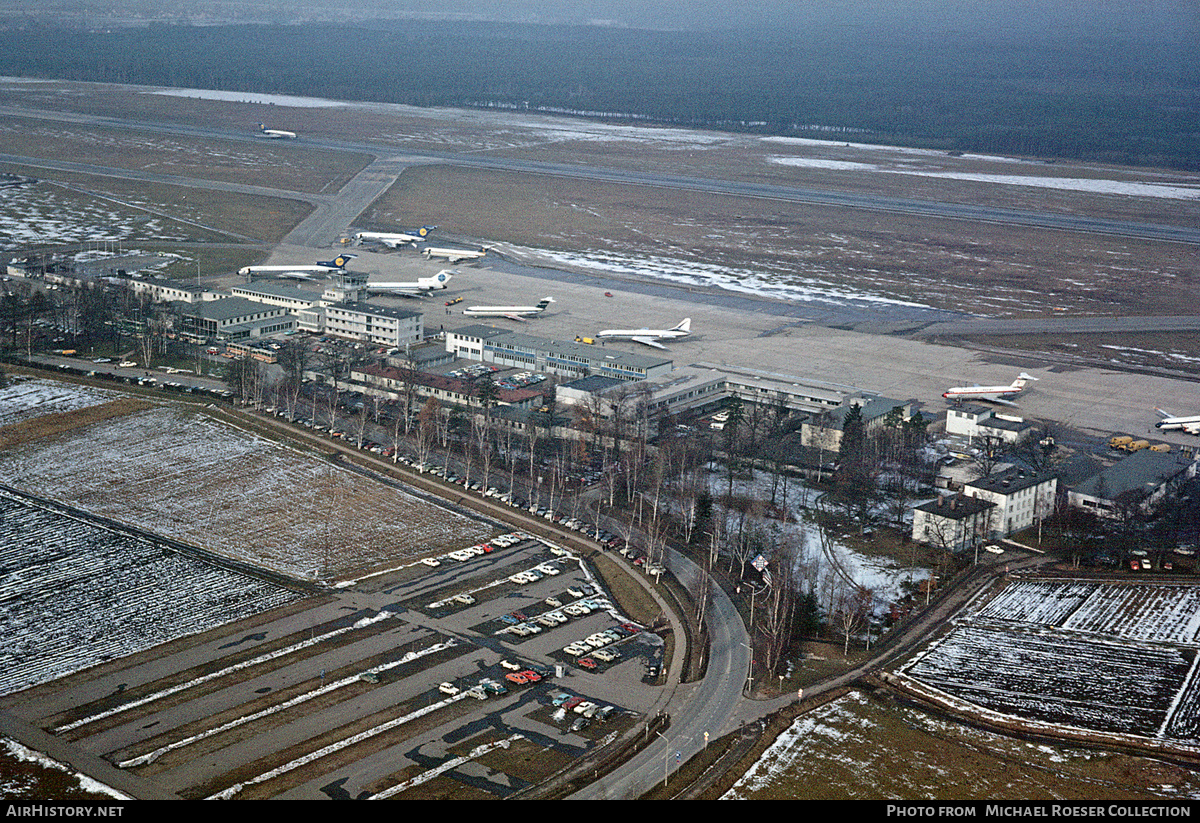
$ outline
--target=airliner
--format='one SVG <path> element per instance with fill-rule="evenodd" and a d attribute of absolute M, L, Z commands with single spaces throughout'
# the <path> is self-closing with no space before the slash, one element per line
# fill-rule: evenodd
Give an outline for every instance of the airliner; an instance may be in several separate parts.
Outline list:
<path fill-rule="evenodd" d="M 457 249 L 427 247 L 421 251 L 425 256 L 430 258 L 437 257 L 444 257 L 451 263 L 483 258 L 486 254 L 488 250 L 485 246 L 477 251 Z"/>
<path fill-rule="evenodd" d="M 386 292 L 397 293 L 406 295 L 410 294 L 427 292 L 433 290 L 445 289 L 455 272 L 448 270 L 443 270 L 432 276 L 420 278 L 414 282 L 369 282 L 366 286 L 367 292 Z"/>
<path fill-rule="evenodd" d="M 1180 430 L 1187 434 L 1194 435 L 1200 435 L 1200 415 L 1196 415 L 1183 417 L 1175 416 L 1161 409 L 1155 409 L 1164 418 L 1155 424 L 1156 428 L 1164 430 Z"/>
<path fill-rule="evenodd" d="M 423 226 L 408 233 L 391 233 L 359 232 L 354 235 L 354 239 L 359 242 L 376 242 L 391 248 L 403 245 L 412 245 L 427 238 L 430 233 L 438 227 L 434 226 Z"/>
<path fill-rule="evenodd" d="M 353 254 L 340 254 L 331 261 L 317 262 L 311 265 L 291 265 L 249 266 L 239 269 L 238 273 L 243 276 L 272 273 L 285 277 L 290 276 L 299 279 L 305 279 L 313 274 L 325 274 L 344 270 L 349 261 L 358 256 Z"/>
<path fill-rule="evenodd" d="M 1021 393 L 1028 381 L 1039 379 L 1022 372 L 1009 386 L 985 386 L 953 387 L 943 393 L 942 397 L 957 402 L 964 400 L 973 400 L 988 401 L 1010 405 L 1016 405 L 1005 398 L 1013 397 Z"/>
<path fill-rule="evenodd" d="M 298 135 L 294 132 L 284 130 L 267 128 L 263 123 L 259 123 L 260 135 L 272 139 L 296 139 Z"/>
<path fill-rule="evenodd" d="M 644 329 L 632 330 L 612 329 L 600 331 L 596 337 L 602 339 L 624 339 L 661 349 L 667 348 L 657 340 L 680 338 L 690 336 L 690 318 L 685 318 L 682 322 L 670 329 Z"/>
<path fill-rule="evenodd" d="M 535 306 L 473 306 L 462 311 L 465 316 L 482 317 L 497 316 L 521 321 L 525 316 L 533 316 L 541 313 L 547 308 L 549 304 L 555 302 L 552 297 L 545 297 Z"/>

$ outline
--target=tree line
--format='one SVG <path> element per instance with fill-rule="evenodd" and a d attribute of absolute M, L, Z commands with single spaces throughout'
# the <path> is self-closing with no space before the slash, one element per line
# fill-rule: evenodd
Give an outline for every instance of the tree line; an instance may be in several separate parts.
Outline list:
<path fill-rule="evenodd" d="M 925 35 L 909 31 L 887 34 L 723 31 L 682 33 L 557 26 L 426 22 L 418 26 L 382 22 L 369 24 L 168 26 L 98 32 L 50 27 L 0 31 L 0 71 L 9 75 L 295 94 L 429 106 L 490 106 L 615 114 L 689 126 L 828 137 L 831 129 L 861 140 L 961 151 L 978 151 L 1190 168 L 1200 168 L 1194 90 L 1200 86 L 1200 44 L 1167 31 L 1155 44 L 1124 42 L 1116 32 L 1101 40 L 1005 37 L 1002 32 Z"/>

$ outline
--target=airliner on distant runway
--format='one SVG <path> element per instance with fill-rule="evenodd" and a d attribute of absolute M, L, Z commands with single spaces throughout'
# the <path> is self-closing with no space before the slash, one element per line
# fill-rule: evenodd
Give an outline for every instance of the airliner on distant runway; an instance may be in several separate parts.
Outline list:
<path fill-rule="evenodd" d="M 267 128 L 263 123 L 259 123 L 260 135 L 272 139 L 296 139 L 298 135 L 294 132 L 284 130 Z"/>

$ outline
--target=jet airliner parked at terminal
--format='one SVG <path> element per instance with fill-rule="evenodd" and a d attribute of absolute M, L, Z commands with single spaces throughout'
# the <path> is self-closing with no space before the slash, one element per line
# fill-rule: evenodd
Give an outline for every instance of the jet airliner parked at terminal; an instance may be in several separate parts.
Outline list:
<path fill-rule="evenodd" d="M 412 245 L 427 238 L 430 233 L 438 226 L 423 226 L 410 232 L 394 233 L 360 232 L 354 235 L 354 239 L 360 243 L 365 242 L 377 242 L 392 249 L 403 245 Z"/>
<path fill-rule="evenodd" d="M 1200 415 L 1184 416 L 1174 416 L 1162 409 L 1155 409 L 1164 418 L 1155 424 L 1156 428 L 1164 430 L 1180 430 L 1187 434 L 1194 435 L 1200 435 Z"/>
<path fill-rule="evenodd" d="M 642 329 L 632 330 L 612 329 L 600 331 L 596 337 L 603 339 L 626 339 L 656 348 L 665 349 L 663 345 L 656 341 L 664 339 L 672 339 L 690 336 L 690 318 L 685 318 L 682 322 L 670 329 Z"/>
<path fill-rule="evenodd" d="M 484 257 L 488 250 L 485 246 L 477 251 L 458 249 L 426 247 L 422 252 L 427 258 L 440 257 L 444 257 L 451 263 L 460 262 L 466 260 L 479 259 Z"/>
<path fill-rule="evenodd" d="M 545 297 L 535 306 L 473 306 L 462 311 L 465 316 L 481 317 L 496 316 L 517 320 L 521 320 L 526 316 L 533 316 L 541 313 L 547 308 L 549 304 L 555 302 L 552 297 Z"/>
<path fill-rule="evenodd" d="M 419 294 L 433 290 L 445 289 L 454 273 L 449 270 L 443 270 L 432 276 L 420 278 L 414 282 L 369 282 L 366 286 L 367 292 L 382 292 L 397 293 L 403 295 Z"/>
<path fill-rule="evenodd" d="M 259 123 L 260 135 L 272 139 L 296 139 L 298 135 L 294 132 L 284 130 L 267 128 L 263 123 Z"/>
<path fill-rule="evenodd" d="M 281 277 L 293 277 L 299 279 L 310 279 L 312 275 L 327 274 L 333 272 L 343 271 L 350 260 L 358 256 L 353 254 L 340 254 L 331 261 L 319 262 L 309 265 L 275 265 L 247 266 L 238 270 L 239 275 L 247 276 L 255 274 L 274 274 Z"/>
<path fill-rule="evenodd" d="M 959 402 L 963 400 L 971 400 L 988 401 L 1010 405 L 1016 405 L 1005 398 L 1014 397 L 1020 393 L 1029 381 L 1039 379 L 1022 372 L 1013 383 L 1007 386 L 984 386 L 952 387 L 942 394 L 943 398 Z"/>

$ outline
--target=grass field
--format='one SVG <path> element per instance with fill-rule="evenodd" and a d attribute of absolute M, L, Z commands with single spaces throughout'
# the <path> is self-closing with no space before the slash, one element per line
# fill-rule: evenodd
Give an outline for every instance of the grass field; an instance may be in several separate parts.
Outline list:
<path fill-rule="evenodd" d="M 998 316 L 1045 316 L 1065 308 L 1072 315 L 1191 313 L 1197 275 L 1178 247 L 1097 235 L 1074 235 L 1066 245 L 1060 232 L 844 209 L 840 210 L 772 201 L 576 180 L 438 167 L 411 168 L 358 222 L 378 228 L 433 222 L 465 238 L 497 238 L 532 248 L 698 261 L 752 274 L 766 273 L 775 283 L 800 285 L 810 282 L 948 309 Z"/>
<path fill-rule="evenodd" d="M 874 698 L 858 691 L 805 715 L 780 737 L 738 784 L 724 796 L 728 799 L 762 799 L 995 800 L 1129 800 L 1158 797 L 1200 798 L 1200 775 L 1161 761 L 1001 736 L 932 715 L 920 709 Z"/>
<path fill-rule="evenodd" d="M 299 192 L 314 193 L 338 189 L 367 163 L 366 156 L 291 145 L 284 146 L 275 141 L 256 138 L 254 130 L 248 129 L 246 142 L 200 137 L 188 137 L 127 129 L 116 129 L 87 125 L 48 124 L 43 121 L 8 118 L 0 128 L 0 141 L 6 153 L 33 158 L 91 164 L 104 167 L 231 183 L 246 184 Z"/>
<path fill-rule="evenodd" d="M 186 250 L 196 244 L 224 244 L 231 242 L 277 242 L 313 209 L 309 204 L 299 200 L 259 196 L 137 181 L 123 178 L 81 174 L 10 164 L 0 164 L 0 171 L 44 179 L 35 193 L 5 198 L 6 229 L 2 238 L 12 247 L 70 245 L 93 239 L 163 242 L 169 251 Z M 78 216 L 103 208 L 104 219 L 90 222 Z M 55 214 L 54 222 L 40 222 L 39 212 Z"/>

